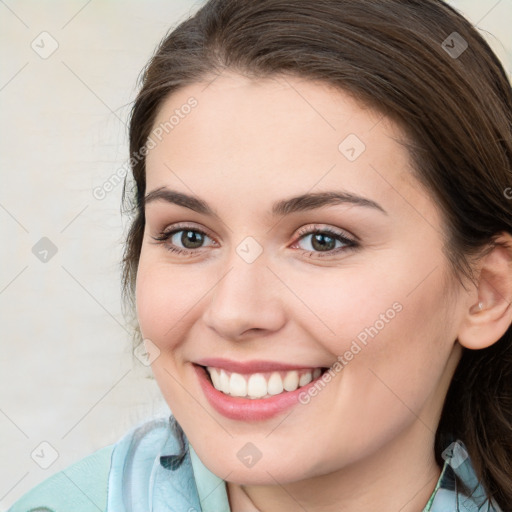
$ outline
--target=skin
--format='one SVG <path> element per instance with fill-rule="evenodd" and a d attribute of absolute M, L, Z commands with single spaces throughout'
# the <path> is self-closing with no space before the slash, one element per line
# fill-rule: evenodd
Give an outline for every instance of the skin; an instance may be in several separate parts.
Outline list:
<path fill-rule="evenodd" d="M 480 270 L 495 287 L 462 287 L 454 278 L 443 250 L 442 219 L 434 201 L 413 177 L 408 152 L 399 142 L 401 131 L 389 119 L 326 85 L 291 77 L 253 80 L 226 71 L 206 87 L 206 83 L 192 84 L 172 94 L 161 106 L 154 127 L 165 121 L 193 95 L 199 104 L 147 153 L 147 193 L 163 186 L 204 199 L 218 214 L 218 219 L 160 200 L 146 205 L 146 223 L 137 278 L 137 311 L 142 335 L 161 351 L 151 368 L 167 402 L 204 465 L 226 481 L 232 512 L 300 510 L 311 512 L 378 510 L 421 511 L 434 489 L 441 470 L 434 460 L 433 441 L 446 391 L 465 344 L 477 349 L 496 341 L 510 322 L 510 308 L 495 299 L 496 286 L 502 297 L 508 297 L 512 284 L 503 278 L 511 255 L 505 251 L 492 254 Z M 225 418 L 209 406 L 191 363 L 203 357 L 221 357 L 243 361 L 261 359 L 308 366 L 331 366 L 365 328 L 373 325 L 396 302 L 403 307 L 307 405 L 300 405 L 264 421 L 238 421 Z M 344 203 L 272 219 L 269 209 L 275 201 L 306 193 L 343 189 L 375 201 L 387 212 Z M 312 235 L 297 236 L 298 229 L 318 224 L 360 239 L 360 247 L 328 255 L 312 245 Z M 208 234 L 199 250 L 183 245 L 181 232 L 172 239 L 177 247 L 190 249 L 192 256 L 173 253 L 152 238 L 181 221 Z M 356 134 L 367 148 L 355 161 L 349 161 L 337 147 L 350 134 Z M 247 236 L 253 237 L 264 251 L 249 264 L 235 250 Z M 263 457 L 249 469 L 236 456 L 248 441 L 256 446 Z M 482 297 L 490 306 L 477 313 L 468 312 Z"/>

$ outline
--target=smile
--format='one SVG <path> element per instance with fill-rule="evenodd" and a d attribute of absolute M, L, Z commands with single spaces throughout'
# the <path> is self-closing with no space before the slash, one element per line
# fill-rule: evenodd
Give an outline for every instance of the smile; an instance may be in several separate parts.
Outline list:
<path fill-rule="evenodd" d="M 227 395 L 252 399 L 267 399 L 278 394 L 295 391 L 299 388 L 308 384 L 322 374 L 322 368 L 285 371 L 277 371 L 260 373 L 244 374 L 227 371 L 221 368 L 209 367 L 205 367 L 208 373 L 214 388 Z"/>
<path fill-rule="evenodd" d="M 299 404 L 299 395 L 315 385 L 328 368 L 324 367 L 309 367 L 265 361 L 242 362 L 238 361 L 214 358 L 197 361 L 192 365 L 205 397 L 213 409 L 229 419 L 240 421 L 258 421 L 265 420 L 285 412 L 286 410 Z"/>

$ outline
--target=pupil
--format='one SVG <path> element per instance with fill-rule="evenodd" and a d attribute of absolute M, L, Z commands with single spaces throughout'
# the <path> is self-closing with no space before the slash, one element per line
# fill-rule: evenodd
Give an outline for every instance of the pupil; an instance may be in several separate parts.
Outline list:
<path fill-rule="evenodd" d="M 188 248 L 196 248 L 200 246 L 202 242 L 202 235 L 199 233 L 192 231 L 185 231 L 182 236 L 182 240 L 181 241 L 184 246 Z M 192 247 L 186 245 L 190 243 L 191 243 Z"/>
<path fill-rule="evenodd" d="M 323 251 L 324 250 L 329 250 L 334 249 L 335 243 L 335 239 L 327 235 L 319 233 L 318 233 L 313 236 L 312 246 L 316 249 Z M 321 240 L 326 238 L 327 242 L 322 242 Z M 334 244 L 332 247 L 330 245 Z"/>

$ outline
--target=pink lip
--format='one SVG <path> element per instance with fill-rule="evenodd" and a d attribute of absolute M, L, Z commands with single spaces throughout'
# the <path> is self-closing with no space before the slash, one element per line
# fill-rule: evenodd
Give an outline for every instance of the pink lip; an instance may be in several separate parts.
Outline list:
<path fill-rule="evenodd" d="M 242 421 L 250 421 L 265 420 L 274 416 L 286 410 L 299 403 L 299 394 L 307 392 L 310 387 L 314 386 L 321 376 L 311 381 L 310 383 L 291 392 L 284 392 L 269 398 L 261 399 L 251 399 L 231 396 L 223 393 L 214 388 L 205 369 L 193 363 L 194 370 L 198 376 L 201 387 L 210 405 L 219 413 L 230 419 Z M 211 362 L 215 360 L 207 360 Z"/>
<path fill-rule="evenodd" d="M 223 369 L 232 372 L 243 374 L 274 371 L 288 371 L 304 369 L 313 369 L 317 367 L 284 364 L 273 361 L 256 360 L 243 362 L 219 358 L 206 358 L 193 362 L 196 364 L 202 366 L 208 366 Z"/>

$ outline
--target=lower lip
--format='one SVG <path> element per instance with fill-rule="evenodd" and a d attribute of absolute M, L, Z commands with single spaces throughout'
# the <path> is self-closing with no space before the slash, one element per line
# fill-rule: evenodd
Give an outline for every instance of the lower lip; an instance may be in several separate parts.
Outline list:
<path fill-rule="evenodd" d="M 239 397 L 233 397 L 223 393 L 214 388 L 207 375 L 206 370 L 202 367 L 194 364 L 194 369 L 198 376 L 201 387 L 208 401 L 215 410 L 229 419 L 245 421 L 251 421 L 264 420 L 273 417 L 286 410 L 300 403 L 298 399 L 299 395 L 315 385 L 322 375 L 294 391 L 290 392 L 284 392 L 269 398 L 259 399 L 251 399 Z"/>

